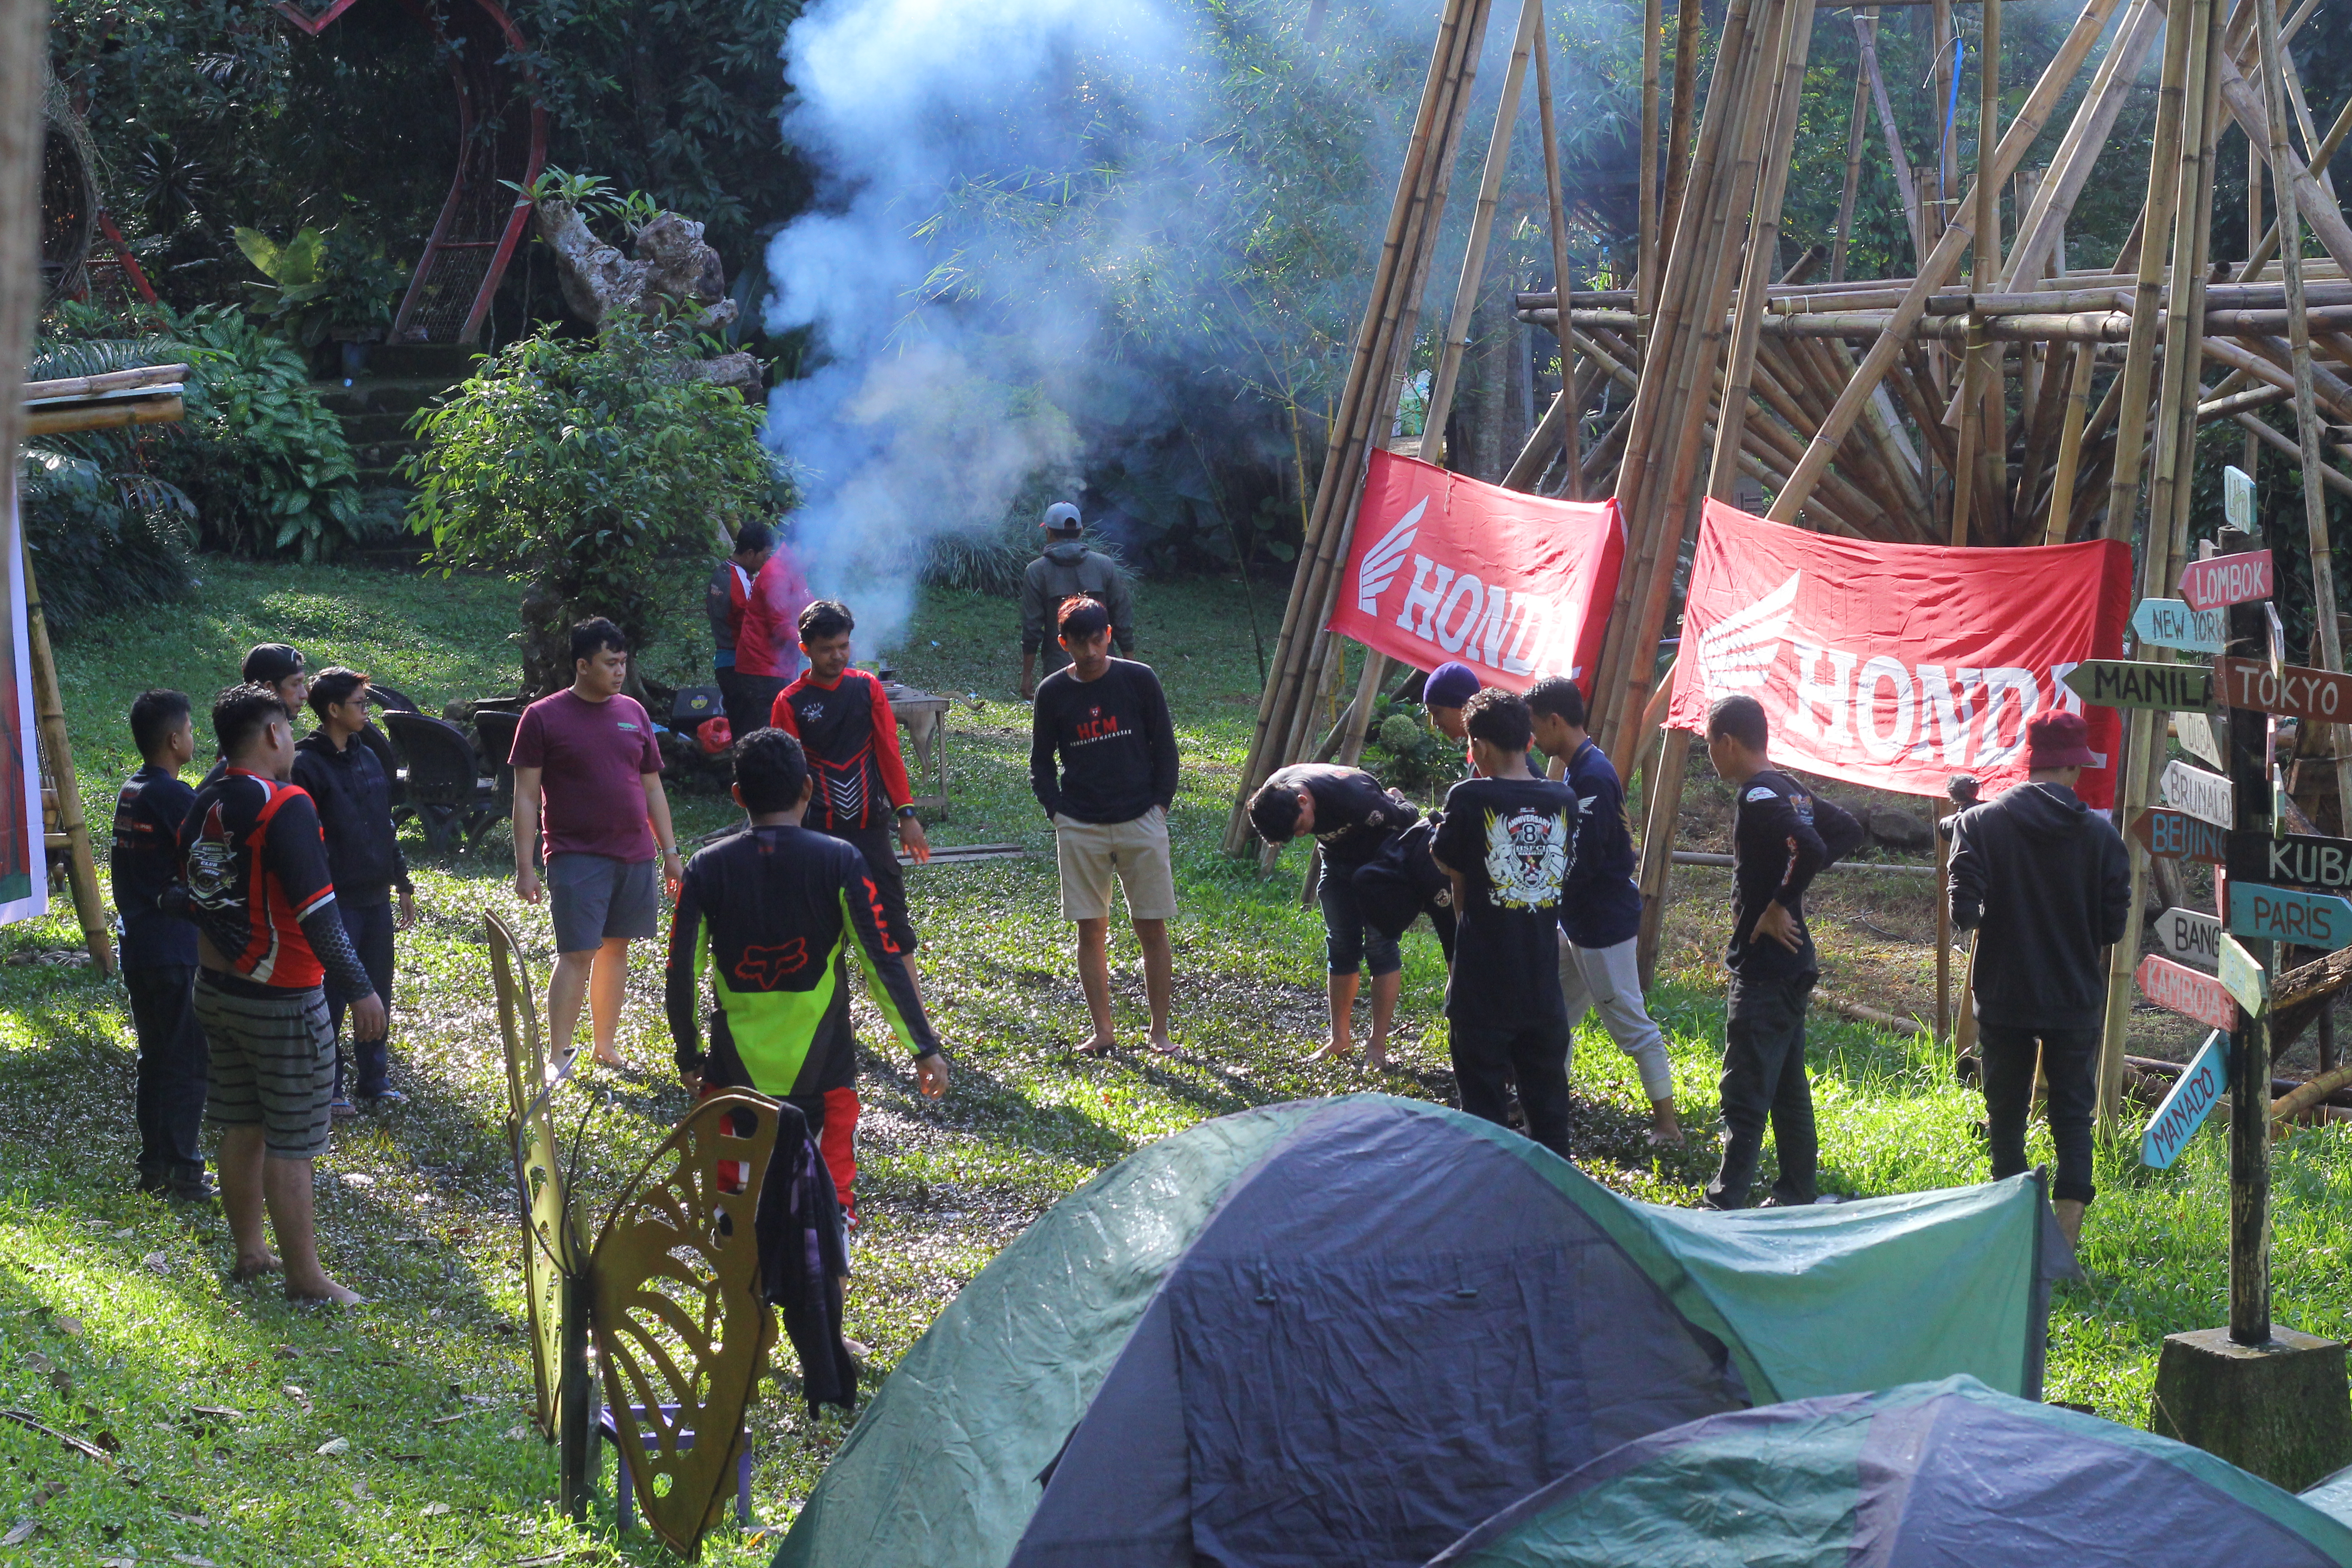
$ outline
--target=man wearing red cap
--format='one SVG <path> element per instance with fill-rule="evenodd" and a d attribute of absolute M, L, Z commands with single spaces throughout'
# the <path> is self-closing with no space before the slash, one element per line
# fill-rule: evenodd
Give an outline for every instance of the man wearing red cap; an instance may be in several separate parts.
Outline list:
<path fill-rule="evenodd" d="M 2047 1111 L 2058 1164 L 2052 1192 L 2056 1218 L 2070 1242 L 2078 1240 L 2086 1206 L 2094 1197 L 2092 1148 L 2106 973 L 2101 952 L 2125 937 L 2130 915 L 2128 859 L 2120 836 L 2105 815 L 2087 808 L 2074 790 L 2084 768 L 2097 765 L 2081 714 L 2046 710 L 2027 722 L 2028 781 L 1956 817 L 1948 898 L 1954 927 L 1979 931 L 1973 993 L 1994 1180 L 2026 1172 L 2025 1134 L 2038 1056 L 2047 1084 Z"/>

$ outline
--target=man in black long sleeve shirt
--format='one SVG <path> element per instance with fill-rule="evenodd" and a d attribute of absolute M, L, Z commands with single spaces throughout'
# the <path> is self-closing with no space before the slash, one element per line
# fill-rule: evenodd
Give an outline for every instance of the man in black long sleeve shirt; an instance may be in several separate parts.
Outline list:
<path fill-rule="evenodd" d="M 1727 1131 L 1720 1169 L 1704 1195 L 1711 1208 L 1746 1207 L 1768 1119 L 1775 1139 L 1780 1170 L 1767 1206 L 1810 1205 L 1816 1197 L 1818 1142 L 1805 1058 L 1804 1013 L 1820 968 L 1802 910 L 1802 894 L 1819 870 L 1855 847 L 1863 833 L 1852 816 L 1769 765 L 1768 717 L 1754 698 L 1738 694 L 1719 700 L 1708 713 L 1707 747 L 1715 769 L 1735 791 L 1733 931 L 1726 958 L 1730 975 L 1721 1099 Z"/>
<path fill-rule="evenodd" d="M 1077 925 L 1079 971 L 1095 1032 L 1081 1050 L 1100 1055 L 1115 1047 L 1107 950 L 1113 881 L 1122 889 L 1143 955 L 1152 1050 L 1171 1055 L 1177 1050 L 1168 1030 L 1173 967 L 1165 922 L 1176 913 L 1167 816 L 1177 785 L 1179 760 L 1165 694 L 1149 666 L 1109 658 L 1110 621 L 1107 607 L 1092 598 L 1072 597 L 1057 612 L 1061 642 L 1073 662 L 1041 683 L 1034 698 L 1031 769 L 1033 790 L 1055 825 L 1063 917 Z"/>
<path fill-rule="evenodd" d="M 2083 717 L 2061 711 L 2038 714 L 2026 725 L 2028 782 L 1960 815 L 1955 824 L 1948 903 L 1955 927 L 1979 932 L 1972 1004 L 1978 1023 L 1992 1175 L 1995 1180 L 2026 1172 L 2025 1134 L 2038 1058 L 2048 1086 L 2046 1105 L 2058 1164 L 2052 1193 L 2055 1217 L 2070 1242 L 2077 1240 L 2093 1188 L 2093 1130 L 2105 988 L 2103 949 L 2123 939 L 2130 926 L 2129 866 L 2122 838 L 2104 814 L 2088 810 L 2073 790 L 2084 767 L 2095 763 Z"/>
<path fill-rule="evenodd" d="M 113 823 L 112 886 L 121 921 L 121 965 L 138 1044 L 135 1113 L 141 1145 L 138 1164 L 140 1191 L 202 1202 L 214 1195 L 199 1142 L 205 1099 L 206 1047 L 193 1008 L 198 951 L 196 929 L 185 919 L 185 889 L 180 880 L 177 839 L 194 794 L 178 776 L 195 753 L 188 698 L 179 691 L 157 689 L 142 693 L 130 710 L 131 729 L 144 762 L 120 791 Z"/>
<path fill-rule="evenodd" d="M 1277 769 L 1253 797 L 1248 809 L 1255 828 L 1268 844 L 1279 846 L 1303 832 L 1318 840 L 1322 865 L 1317 892 L 1326 927 L 1330 1040 L 1316 1058 L 1341 1059 L 1352 1052 L 1351 1013 L 1364 964 L 1370 966 L 1372 1016 L 1365 1063 L 1376 1070 L 1387 1069 L 1386 1042 L 1402 989 L 1400 942 L 1366 921 L 1356 899 L 1353 876 L 1420 817 L 1416 808 L 1362 769 L 1311 761 Z"/>

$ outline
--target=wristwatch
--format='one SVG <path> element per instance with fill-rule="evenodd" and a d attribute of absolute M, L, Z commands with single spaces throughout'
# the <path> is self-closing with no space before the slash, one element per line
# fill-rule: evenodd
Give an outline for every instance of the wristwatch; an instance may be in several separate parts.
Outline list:
<path fill-rule="evenodd" d="M 912 817 L 918 815 L 918 809 L 912 803 L 897 807 L 896 812 L 897 817 L 901 820 Z"/>

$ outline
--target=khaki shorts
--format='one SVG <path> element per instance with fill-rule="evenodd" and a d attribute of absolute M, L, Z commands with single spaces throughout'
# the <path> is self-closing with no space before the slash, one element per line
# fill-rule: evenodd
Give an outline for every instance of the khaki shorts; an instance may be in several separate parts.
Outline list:
<path fill-rule="evenodd" d="M 1156 805 L 1140 817 L 1118 824 L 1087 824 L 1058 813 L 1055 817 L 1063 918 L 1071 921 L 1107 919 L 1111 912 L 1114 879 L 1124 891 L 1131 920 L 1167 920 L 1177 914 L 1166 811 Z"/>

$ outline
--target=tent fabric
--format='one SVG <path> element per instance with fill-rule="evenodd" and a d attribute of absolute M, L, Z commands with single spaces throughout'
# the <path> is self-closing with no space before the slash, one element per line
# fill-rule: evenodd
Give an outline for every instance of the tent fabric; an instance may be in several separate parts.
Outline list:
<path fill-rule="evenodd" d="M 2297 1495 L 2305 1503 L 2348 1525 L 2352 1525 L 2352 1466 L 2330 1475 Z"/>
<path fill-rule="evenodd" d="M 1053 1207 L 969 1284 L 890 1377 L 814 1491 L 775 1557 L 780 1568 L 845 1563 L 929 1568 L 1143 1568 L 1421 1562 L 1507 1502 L 1629 1439 L 1742 1405 L 1969 1373 L 2009 1393 L 2036 1392 L 2046 1298 L 2044 1201 L 2032 1178 L 1900 1199 L 1729 1215 L 1696 1214 L 1624 1200 L 1518 1134 L 1424 1101 L 1355 1094 L 1207 1121 L 1150 1146 Z"/>
<path fill-rule="evenodd" d="M 2290 1494 L 2198 1449 L 2145 1432 L 2001 1394 L 1964 1375 L 1874 1393 L 1829 1396 L 1708 1417 L 1627 1444 L 1514 1504 L 1433 1560 L 1430 1568 L 1613 1568 L 1662 1563 L 1695 1568 L 1769 1563 L 1775 1568 L 2011 1568 L 2020 1563 L 2180 1568 L 2259 1563 L 2269 1568 L 2352 1564 L 2352 1529 Z"/>
<path fill-rule="evenodd" d="M 1452 1135 L 1420 1103 L 1364 1095 L 1332 1107 L 1253 1168 L 1178 1265 L 1056 1467 L 1012 1563 L 1014 1568 L 1149 1568 L 1201 1561 L 1263 1565 L 1324 1561 L 1412 1568 L 1497 1506 L 1627 1438 L 1748 1401 L 1720 1342 L 1688 1326 L 1653 1282 L 1514 1148 L 1523 1138 Z"/>

